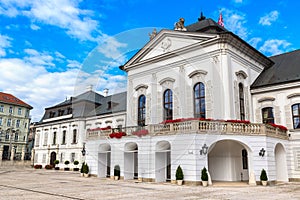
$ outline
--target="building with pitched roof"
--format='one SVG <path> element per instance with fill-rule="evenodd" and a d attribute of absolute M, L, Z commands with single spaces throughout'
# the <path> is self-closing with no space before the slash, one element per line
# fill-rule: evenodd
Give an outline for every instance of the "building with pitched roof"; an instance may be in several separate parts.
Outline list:
<path fill-rule="evenodd" d="M 136 179 L 140 181 L 175 182 L 176 169 L 180 165 L 183 171 L 185 184 L 201 184 L 201 171 L 204 166 L 208 169 L 210 185 L 215 181 L 243 181 L 255 186 L 259 182 L 261 170 L 266 169 L 270 183 L 300 180 L 300 92 L 299 50 L 271 57 L 267 57 L 239 37 L 211 19 L 206 19 L 202 16 L 196 23 L 182 28 L 184 20 L 181 20 L 176 30 L 162 30 L 156 35 L 151 35 L 151 40 L 121 67 L 128 74 L 127 92 L 106 97 L 93 93 L 82 94 L 56 106 L 46 109 L 44 117 L 37 128 L 41 135 L 36 145 L 36 163 L 52 163 L 52 154 L 58 155 L 62 160 L 72 158 L 72 131 L 77 130 L 79 140 L 75 157 L 86 161 L 90 167 L 90 173 L 100 177 L 113 177 L 114 167 L 119 166 L 121 170 L 121 178 L 127 180 Z M 59 110 L 72 106 L 72 114 L 58 115 Z M 67 145 L 61 144 L 64 139 L 64 129 L 68 135 Z M 63 152 L 69 156 L 64 158 Z"/>
<path fill-rule="evenodd" d="M 26 153 L 29 153 L 27 147 L 30 119 L 30 111 L 33 107 L 16 97 L 11 94 L 0 92 L 0 152 L 1 160 L 24 160 Z"/>

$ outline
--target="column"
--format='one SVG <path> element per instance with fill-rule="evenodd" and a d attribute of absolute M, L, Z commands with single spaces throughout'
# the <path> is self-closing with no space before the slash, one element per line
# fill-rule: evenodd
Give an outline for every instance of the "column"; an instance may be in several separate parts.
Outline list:
<path fill-rule="evenodd" d="M 25 155 L 25 151 L 26 147 L 24 146 L 23 145 L 22 150 L 21 160 L 24 161 Z"/>
<path fill-rule="evenodd" d="M 3 146 L 1 144 L 0 146 L 0 164 L 2 162 L 3 150 Z"/>
<path fill-rule="evenodd" d="M 11 153 L 10 160 L 13 161 L 14 160 L 15 150 L 16 149 L 14 145 L 11 149 Z"/>

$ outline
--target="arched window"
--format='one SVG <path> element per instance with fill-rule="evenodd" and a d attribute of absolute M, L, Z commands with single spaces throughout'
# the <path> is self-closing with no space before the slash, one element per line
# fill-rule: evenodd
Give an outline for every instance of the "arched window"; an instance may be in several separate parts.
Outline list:
<path fill-rule="evenodd" d="M 73 135 L 72 144 L 76 144 L 77 142 L 77 129 L 73 129 Z"/>
<path fill-rule="evenodd" d="M 194 117 L 197 118 L 205 118 L 205 87 L 203 83 L 199 82 L 194 87 Z"/>
<path fill-rule="evenodd" d="M 145 95 L 141 95 L 140 97 L 139 95 L 138 102 L 138 126 L 145 126 L 145 122 L 146 106 L 146 99 Z"/>
<path fill-rule="evenodd" d="M 292 106 L 292 111 L 293 121 L 293 125 L 294 129 L 296 129 L 300 128 L 300 104 L 295 104 L 293 105 Z"/>
<path fill-rule="evenodd" d="M 163 104 L 164 110 L 164 120 L 172 120 L 173 118 L 173 106 L 172 95 L 172 91 L 169 89 L 167 89 L 164 93 L 164 100 Z"/>
<path fill-rule="evenodd" d="M 246 149 L 243 149 L 242 152 L 242 159 L 243 169 L 248 169 L 248 157 Z"/>
<path fill-rule="evenodd" d="M 241 83 L 239 83 L 239 96 L 240 112 L 240 120 L 245 120 L 245 113 L 244 98 L 244 91 L 243 84 Z"/>
<path fill-rule="evenodd" d="M 273 108 L 271 107 L 266 107 L 262 109 L 262 117 L 263 123 L 274 123 L 274 121 Z"/>

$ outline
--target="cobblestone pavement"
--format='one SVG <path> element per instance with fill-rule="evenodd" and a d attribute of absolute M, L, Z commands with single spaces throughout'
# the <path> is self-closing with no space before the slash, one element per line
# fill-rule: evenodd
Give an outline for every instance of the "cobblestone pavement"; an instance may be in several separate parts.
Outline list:
<path fill-rule="evenodd" d="M 288 183 L 265 187 L 261 186 L 224 186 L 224 184 L 207 187 L 197 186 L 179 186 L 169 183 L 140 183 L 133 181 L 125 181 L 121 180 L 117 181 L 106 179 L 102 179 L 94 177 L 85 178 L 80 176 L 79 172 L 69 172 L 41 169 L 37 170 L 33 169 L 14 169 L 16 168 L 6 169 L 0 168 L 0 200 L 16 200 L 23 199 L 37 200 L 41 199 L 45 200 L 50 199 L 72 199 L 79 200 L 83 199 L 92 200 L 97 199 L 101 200 L 112 199 L 149 200 L 166 199 L 170 200 L 179 199 L 187 200 L 204 199 L 265 199 L 280 200 L 300 199 L 300 183 Z"/>

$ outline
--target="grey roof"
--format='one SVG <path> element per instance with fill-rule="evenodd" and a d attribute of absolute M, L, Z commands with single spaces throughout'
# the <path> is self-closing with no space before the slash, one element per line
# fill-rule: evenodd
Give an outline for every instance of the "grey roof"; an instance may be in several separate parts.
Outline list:
<path fill-rule="evenodd" d="M 193 24 L 186 26 L 187 31 L 192 32 L 198 32 L 213 33 L 228 32 L 228 30 L 221 26 L 216 22 L 210 18 L 202 20 L 201 20 Z"/>
<path fill-rule="evenodd" d="M 72 118 L 84 117 L 107 114 L 111 113 L 118 112 L 126 111 L 126 102 L 127 92 L 112 95 L 105 97 L 93 91 L 87 91 L 77 96 L 73 97 L 51 107 L 46 108 L 44 115 L 40 122 L 41 124 L 43 120 L 51 118 L 49 113 L 54 112 L 53 118 L 58 117 L 59 110 L 63 110 L 65 111 L 62 116 L 70 114 L 68 113 L 68 109 L 72 108 Z M 110 101 L 111 107 L 107 107 Z"/>
<path fill-rule="evenodd" d="M 286 83 L 298 81 L 300 81 L 300 50 L 296 50 L 291 52 L 290 52 L 270 57 L 270 58 L 275 64 L 269 68 L 265 68 L 263 71 L 254 82 L 251 87 L 251 88 L 255 88 L 268 86 Z"/>

